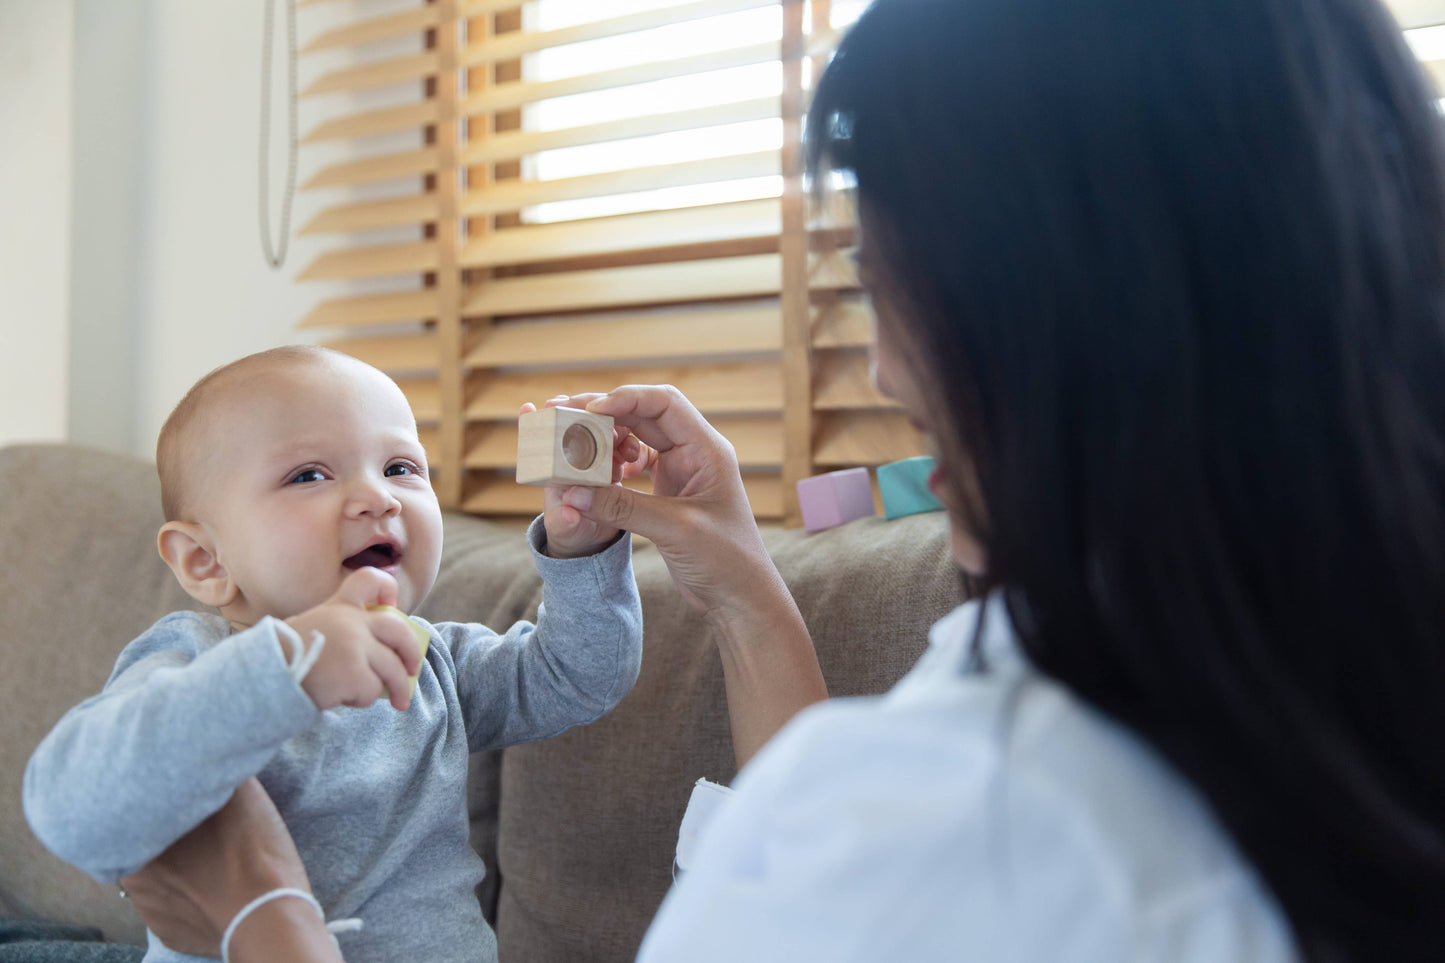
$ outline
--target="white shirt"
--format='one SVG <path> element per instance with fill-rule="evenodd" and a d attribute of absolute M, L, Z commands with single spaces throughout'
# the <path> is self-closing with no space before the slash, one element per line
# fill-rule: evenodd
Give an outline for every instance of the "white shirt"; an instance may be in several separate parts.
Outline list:
<path fill-rule="evenodd" d="M 1167 961 L 1171 963 L 1292 963 L 1299 959 L 1283 913 L 1194 789 L 1145 743 L 1031 668 L 1019 651 L 1001 599 L 966 604 L 935 624 L 920 663 L 886 696 L 834 700 L 801 713 L 738 775 L 735 793 L 703 829 L 689 870 L 665 900 L 639 952 L 639 963 L 909 961 Z M 986 674 L 961 672 L 980 614 L 985 609 Z"/>

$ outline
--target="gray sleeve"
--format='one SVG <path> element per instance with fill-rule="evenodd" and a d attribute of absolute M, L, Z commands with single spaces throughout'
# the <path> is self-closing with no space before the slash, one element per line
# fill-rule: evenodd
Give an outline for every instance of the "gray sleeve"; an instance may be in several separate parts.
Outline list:
<path fill-rule="evenodd" d="M 195 613 L 178 613 L 162 620 L 126 648 L 103 692 L 67 712 L 37 748 L 26 768 L 23 787 L 24 811 L 35 834 L 53 853 L 105 883 L 138 870 L 224 803 L 239 783 L 260 770 L 286 739 L 310 727 L 318 711 L 288 672 L 269 618 L 242 632 L 224 638 Z"/>
<path fill-rule="evenodd" d="M 527 531 L 544 588 L 537 623 L 519 622 L 500 635 L 480 626 L 445 623 L 436 627 L 452 648 L 458 694 L 467 726 L 469 749 L 475 751 L 549 738 L 571 727 L 592 722 L 616 706 L 632 687 L 640 671 L 642 640 L 641 606 L 631 563 L 631 541 L 628 533 L 597 555 L 563 561 L 544 554 L 545 534 L 539 517 Z"/>

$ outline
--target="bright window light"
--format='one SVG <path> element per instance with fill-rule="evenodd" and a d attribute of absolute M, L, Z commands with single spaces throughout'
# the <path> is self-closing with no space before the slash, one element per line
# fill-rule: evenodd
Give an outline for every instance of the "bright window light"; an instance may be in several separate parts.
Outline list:
<path fill-rule="evenodd" d="M 524 59 L 524 76 L 530 81 L 545 82 L 645 64 L 780 42 L 782 29 L 781 5 L 768 6 L 540 51 Z M 541 101 L 524 110 L 524 125 L 528 130 L 551 131 L 630 118 L 781 96 L 782 66 L 773 58 L 765 62 Z M 783 133 L 781 120 L 773 118 L 540 152 L 527 160 L 526 176 L 543 181 L 781 149 Z M 545 222 L 781 196 L 782 177 L 766 177 L 543 204 L 522 211 L 524 222 Z M 679 0 L 538 0 L 528 22 L 529 28 L 545 31 L 672 6 Z M 850 23 L 864 4 L 843 0 L 838 10 Z"/>
<path fill-rule="evenodd" d="M 1424 61 L 1445 60 L 1445 25 L 1441 25 L 1408 30 L 1404 31 L 1405 38 L 1418 59 Z"/>

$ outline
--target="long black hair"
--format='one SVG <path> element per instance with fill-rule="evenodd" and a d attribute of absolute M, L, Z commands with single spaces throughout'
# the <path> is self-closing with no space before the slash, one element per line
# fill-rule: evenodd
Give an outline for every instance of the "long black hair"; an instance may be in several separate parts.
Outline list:
<path fill-rule="evenodd" d="M 1316 962 L 1445 959 L 1445 368 L 1445 170 L 1440 109 L 1394 22 L 1375 0 L 877 0 L 846 38 L 818 86 L 808 123 L 809 165 L 816 181 L 835 169 L 853 173 L 868 246 L 907 304 L 903 336 L 940 412 L 935 426 L 962 505 L 1033 664 L 1143 736 L 1199 788 L 1282 904 L 1305 957 Z"/>

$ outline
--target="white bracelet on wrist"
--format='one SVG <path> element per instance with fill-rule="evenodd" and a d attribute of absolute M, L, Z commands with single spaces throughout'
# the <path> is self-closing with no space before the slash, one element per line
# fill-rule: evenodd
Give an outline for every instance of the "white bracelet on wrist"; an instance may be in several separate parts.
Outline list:
<path fill-rule="evenodd" d="M 226 928 L 220 943 L 221 960 L 225 963 L 229 963 L 229 945 L 236 930 L 248 915 L 266 903 L 277 899 L 291 897 L 302 899 L 307 902 L 316 910 L 318 916 L 325 923 L 325 916 L 323 908 L 311 893 L 297 888 L 278 888 L 263 894 L 245 905 L 233 918 Z M 328 932 L 336 944 L 335 934 L 343 932 L 352 932 L 360 930 L 364 923 L 358 918 L 349 918 L 325 924 Z"/>

